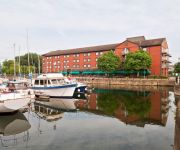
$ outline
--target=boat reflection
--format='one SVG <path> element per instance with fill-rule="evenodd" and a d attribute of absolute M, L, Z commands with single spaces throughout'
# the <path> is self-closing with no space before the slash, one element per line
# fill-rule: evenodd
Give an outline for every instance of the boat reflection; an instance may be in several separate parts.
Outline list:
<path fill-rule="evenodd" d="M 164 126 L 166 125 L 168 115 L 169 107 L 169 102 L 168 98 L 169 94 L 168 90 L 158 90 L 146 91 L 124 90 L 119 90 L 113 89 L 109 90 L 105 89 L 95 89 L 95 91 L 88 96 L 87 100 L 79 100 L 75 102 L 77 107 L 78 108 L 83 111 L 86 111 L 94 113 L 100 115 L 105 115 L 113 117 L 115 117 L 126 124 L 140 126 L 138 127 L 143 127 L 147 124 L 152 124 Z"/>
<path fill-rule="evenodd" d="M 40 99 L 35 101 L 34 104 L 34 112 L 41 118 L 45 120 L 50 122 L 52 121 L 56 121 L 62 118 L 63 117 L 63 113 L 69 111 L 67 112 L 72 111 L 76 111 L 76 107 L 74 103 L 75 99 L 63 99 L 55 98 L 51 98 L 47 101 L 41 100 Z"/>
<path fill-rule="evenodd" d="M 12 114 L 6 115 L 0 115 L 0 134 L 1 146 L 4 147 L 8 147 L 9 145 L 13 145 L 13 144 L 17 145 L 18 142 L 23 141 L 27 141 L 29 140 L 29 136 L 28 129 L 32 128 L 29 122 L 26 118 L 22 113 L 18 111 L 18 112 Z M 24 134 L 21 134 L 22 133 Z"/>

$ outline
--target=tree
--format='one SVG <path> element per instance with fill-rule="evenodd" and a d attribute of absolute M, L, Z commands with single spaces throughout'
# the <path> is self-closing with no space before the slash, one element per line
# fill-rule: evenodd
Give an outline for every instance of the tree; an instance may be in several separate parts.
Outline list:
<path fill-rule="evenodd" d="M 142 70 L 150 68 L 151 66 L 152 61 L 150 56 L 147 52 L 140 50 L 139 50 L 136 52 L 127 54 L 124 66 L 125 69 L 130 70 Z"/>
<path fill-rule="evenodd" d="M 34 53 L 30 53 L 29 56 L 30 68 L 30 72 L 34 73 L 38 72 L 38 68 L 39 62 L 40 60 L 40 66 L 42 66 L 42 60 L 41 56 L 37 55 L 39 54 Z M 3 62 L 2 71 L 2 72 L 7 74 L 9 75 L 13 75 L 14 73 L 14 60 L 6 60 Z M 27 74 L 29 73 L 28 58 L 28 54 L 24 54 L 26 55 L 20 56 L 20 73 L 23 74 Z M 16 58 L 15 56 L 16 64 L 16 74 L 19 74 L 19 56 L 17 56 Z"/>
<path fill-rule="evenodd" d="M 180 62 L 177 62 L 174 66 L 174 72 L 176 73 L 180 73 Z"/>
<path fill-rule="evenodd" d="M 39 55 L 35 53 L 29 53 L 29 65 L 28 62 L 28 53 L 27 53 L 24 55 L 20 56 L 20 60 L 21 66 L 28 66 L 28 65 L 36 67 L 35 68 L 35 72 L 38 72 L 39 62 L 40 60 L 40 66 L 42 69 L 42 57 Z M 15 58 L 17 63 L 19 62 L 19 56 L 18 56 Z"/>
<path fill-rule="evenodd" d="M 105 53 L 101 56 L 98 58 L 98 69 L 106 72 L 109 73 L 119 68 L 121 63 L 120 59 L 119 57 L 115 55 L 113 51 L 108 51 L 110 52 Z"/>

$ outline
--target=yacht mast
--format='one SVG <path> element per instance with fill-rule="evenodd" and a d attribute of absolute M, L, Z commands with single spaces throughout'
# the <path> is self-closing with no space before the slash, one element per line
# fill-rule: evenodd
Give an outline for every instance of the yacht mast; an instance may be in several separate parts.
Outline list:
<path fill-rule="evenodd" d="M 19 75 L 21 78 L 21 70 L 20 57 L 20 51 L 21 47 L 19 45 Z"/>
<path fill-rule="evenodd" d="M 27 32 L 27 36 L 26 43 L 28 54 L 28 72 L 30 76 L 30 66 L 29 53 L 29 40 L 28 33 L 28 29 L 26 30 Z"/>
<path fill-rule="evenodd" d="M 14 80 L 16 76 L 16 66 L 15 53 L 15 43 L 13 44 L 14 54 Z"/>
<path fill-rule="evenodd" d="M 40 59 L 38 54 L 38 64 L 39 74 L 40 76 L 40 68 L 41 70 L 40 65 Z"/>

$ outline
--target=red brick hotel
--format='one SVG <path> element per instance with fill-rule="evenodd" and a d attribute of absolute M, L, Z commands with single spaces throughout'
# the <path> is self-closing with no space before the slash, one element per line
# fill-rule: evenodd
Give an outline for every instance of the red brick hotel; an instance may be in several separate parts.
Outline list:
<path fill-rule="evenodd" d="M 43 56 L 42 65 L 42 69 L 43 73 L 58 72 L 63 71 L 67 71 L 67 70 L 71 71 L 76 70 L 74 71 L 93 70 L 97 70 L 97 60 L 102 54 L 107 52 L 111 50 L 113 50 L 116 55 L 119 56 L 122 62 L 125 61 L 126 55 L 130 52 L 134 52 L 140 49 L 147 51 L 150 55 L 152 59 L 152 65 L 150 69 L 151 73 L 151 75 L 162 76 L 168 76 L 169 60 L 170 55 L 167 42 L 165 38 L 151 39 L 147 39 L 143 36 L 138 36 L 140 37 L 134 37 L 128 38 L 124 41 L 120 43 L 111 44 L 88 47 L 70 49 L 64 50 L 60 50 L 52 51 L 42 55 Z"/>

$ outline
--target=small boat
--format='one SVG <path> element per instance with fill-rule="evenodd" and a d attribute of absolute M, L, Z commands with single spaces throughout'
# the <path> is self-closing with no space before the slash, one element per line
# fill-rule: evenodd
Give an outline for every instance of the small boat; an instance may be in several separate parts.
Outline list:
<path fill-rule="evenodd" d="M 19 93 L 11 93 L 5 92 L 7 93 L 0 93 L 0 113 L 7 113 L 16 111 L 26 106 L 27 106 L 31 99 L 26 96 L 25 94 Z"/>
<path fill-rule="evenodd" d="M 33 86 L 31 87 L 34 91 L 35 96 L 37 97 L 46 96 L 52 98 L 72 98 L 76 87 L 77 85 L 77 83 L 72 83 L 67 80 L 62 74 L 50 73 L 48 74 L 43 74 L 37 77 L 34 82 Z"/>
<path fill-rule="evenodd" d="M 30 89 L 30 83 L 26 81 L 22 80 L 17 80 L 13 81 L 10 81 L 7 83 L 7 87 L 10 92 L 16 92 L 21 93 L 27 96 L 27 97 L 34 98 L 34 94 L 32 89 Z"/>

